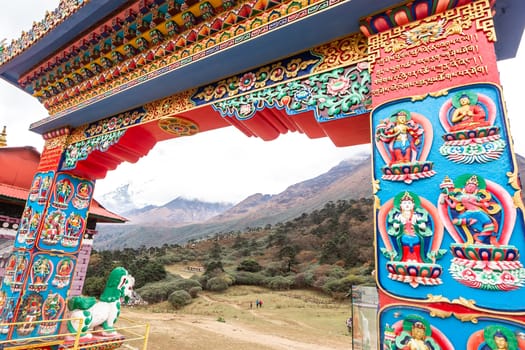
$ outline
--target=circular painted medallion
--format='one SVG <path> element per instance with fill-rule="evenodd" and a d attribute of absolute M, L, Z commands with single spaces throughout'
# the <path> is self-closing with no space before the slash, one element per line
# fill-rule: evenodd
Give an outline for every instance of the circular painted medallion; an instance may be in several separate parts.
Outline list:
<path fill-rule="evenodd" d="M 199 132 L 199 128 L 197 124 L 189 120 L 177 117 L 167 117 L 159 120 L 159 127 L 166 132 L 178 136 L 190 136 L 195 134 Z"/>

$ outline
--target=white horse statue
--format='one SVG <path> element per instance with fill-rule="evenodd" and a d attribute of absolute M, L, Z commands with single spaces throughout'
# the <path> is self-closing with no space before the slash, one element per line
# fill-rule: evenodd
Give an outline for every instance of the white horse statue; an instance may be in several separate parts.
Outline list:
<path fill-rule="evenodd" d="M 103 329 L 102 335 L 111 335 L 115 334 L 114 326 L 120 314 L 121 306 L 121 297 L 127 302 L 133 293 L 134 278 L 122 267 L 117 267 L 111 272 L 107 281 L 106 286 L 98 301 L 93 297 L 89 297 L 75 296 L 68 300 L 69 318 L 74 319 L 67 322 L 67 328 L 70 333 L 77 333 L 79 325 L 78 319 L 82 319 L 83 323 L 80 331 L 82 337 L 91 337 L 92 335 L 88 331 L 93 330 L 99 327 Z"/>

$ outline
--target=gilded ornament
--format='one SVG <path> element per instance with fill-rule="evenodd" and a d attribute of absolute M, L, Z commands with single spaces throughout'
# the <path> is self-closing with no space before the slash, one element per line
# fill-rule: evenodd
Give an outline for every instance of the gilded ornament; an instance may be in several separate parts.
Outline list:
<path fill-rule="evenodd" d="M 520 189 L 518 173 L 516 170 L 513 172 L 507 172 L 506 174 L 508 178 L 508 184 L 510 184 L 512 188 L 516 190 L 520 190 Z"/>
<path fill-rule="evenodd" d="M 314 72 L 320 72 L 358 62 L 367 59 L 367 39 L 360 33 L 355 33 L 343 39 L 337 40 L 310 50 L 315 55 L 322 57 L 322 61 L 315 67 Z"/>
<path fill-rule="evenodd" d="M 444 89 L 434 92 L 430 92 L 429 95 L 433 97 L 439 97 L 448 95 L 448 89 Z"/>
<path fill-rule="evenodd" d="M 453 298 L 452 303 L 455 304 L 459 304 L 467 307 L 472 309 L 473 308 L 474 308 L 476 303 L 475 301 L 471 299 L 467 299 L 463 297 L 458 297 L 460 298 L 454 299 Z"/>
<path fill-rule="evenodd" d="M 379 192 L 380 188 L 380 181 L 378 180 L 373 180 L 372 182 L 373 194 L 377 194 L 375 193 Z"/>
<path fill-rule="evenodd" d="M 513 202 L 515 207 L 520 209 L 523 211 L 525 211 L 525 207 L 523 202 L 521 198 L 521 190 L 519 190 L 515 192 L 513 196 Z"/>
<path fill-rule="evenodd" d="M 450 303 L 450 301 L 448 298 L 441 296 L 443 295 L 437 295 L 429 294 L 428 293 L 426 302 L 441 302 Z"/>
<path fill-rule="evenodd" d="M 449 317 L 454 313 L 432 308 L 430 308 L 429 311 L 430 316 L 434 317 L 438 317 L 442 319 L 444 319 Z"/>
<path fill-rule="evenodd" d="M 471 322 L 475 324 L 479 323 L 478 322 L 478 315 L 466 314 L 457 313 L 453 313 L 454 316 L 459 320 L 463 322 Z"/>

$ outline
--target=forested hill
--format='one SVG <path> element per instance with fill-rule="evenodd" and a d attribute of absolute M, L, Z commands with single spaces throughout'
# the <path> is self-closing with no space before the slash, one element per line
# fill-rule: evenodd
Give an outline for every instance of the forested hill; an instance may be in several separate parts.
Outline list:
<path fill-rule="evenodd" d="M 230 279 L 228 283 L 259 285 L 280 289 L 297 288 L 314 288 L 330 294 L 347 293 L 350 285 L 374 282 L 371 274 L 374 264 L 372 199 L 363 199 L 356 200 L 342 200 L 327 203 L 323 208 L 285 222 L 260 228 L 219 235 L 207 239 L 190 241 L 185 246 L 174 244 L 157 247 L 127 248 L 115 251 L 95 251 L 91 258 L 84 290 L 86 294 L 97 295 L 103 287 L 106 276 L 114 266 L 124 266 L 135 276 L 137 289 L 157 280 L 170 285 L 171 281 L 180 277 L 169 277 L 167 282 L 164 266 L 179 264 L 204 267 L 205 272 L 199 279 L 200 288 L 207 288 L 208 280 L 213 277 Z M 166 290 L 174 291 L 164 285 L 153 285 L 140 293 L 151 301 L 166 300 Z"/>

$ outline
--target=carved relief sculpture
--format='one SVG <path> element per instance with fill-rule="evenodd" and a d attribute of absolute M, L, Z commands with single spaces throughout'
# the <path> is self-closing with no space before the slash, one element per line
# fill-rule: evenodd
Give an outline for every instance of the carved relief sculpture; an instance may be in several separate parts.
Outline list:
<path fill-rule="evenodd" d="M 388 117 L 384 119 L 376 126 L 375 133 L 375 140 L 377 148 L 386 164 L 382 171 L 383 173 L 382 178 L 386 180 L 395 181 L 403 181 L 409 184 L 413 181 L 433 176 L 435 172 L 432 168 L 434 163 L 426 161 L 432 142 L 432 126 L 428 120 L 423 116 L 419 114 L 405 110 L 399 110 Z"/>
<path fill-rule="evenodd" d="M 454 279 L 467 286 L 487 290 L 501 291 L 517 289 L 522 286 L 525 279 L 525 270 L 519 260 L 519 252 L 518 248 L 509 244 L 516 218 L 516 211 L 513 205 L 512 197 L 499 185 L 476 174 L 464 174 L 459 176 L 453 181 L 447 176 L 440 185 L 442 193 L 439 198 L 438 210 L 441 218 L 447 230 L 455 242 L 449 246 L 454 257 L 451 262 L 450 271 Z"/>
<path fill-rule="evenodd" d="M 431 350 L 452 349 L 451 345 L 447 338 L 436 328 L 431 325 L 424 317 L 414 314 L 409 314 L 401 321 L 396 322 L 394 325 L 390 326 L 387 324 L 384 330 L 384 350 Z"/>
<path fill-rule="evenodd" d="M 443 236 L 443 227 L 439 222 L 436 209 L 426 200 L 411 192 L 406 191 L 398 194 L 394 199 L 387 202 L 381 207 L 378 217 L 379 229 L 384 246 L 381 250 L 382 254 L 389 259 L 386 265 L 390 278 L 401 282 L 408 283 L 415 288 L 421 284 L 426 285 L 437 285 L 441 283 L 442 266 L 436 263 L 447 251 L 440 248 Z"/>
<path fill-rule="evenodd" d="M 486 327 L 472 334 L 468 339 L 467 350 L 512 350 L 525 349 L 525 338 L 523 332 L 514 332 L 507 327 L 499 324 L 495 324 Z"/>
<path fill-rule="evenodd" d="M 496 107 L 492 99 L 485 95 L 474 92 L 470 90 L 464 90 L 458 92 L 450 99 L 445 102 L 440 109 L 439 116 L 441 124 L 446 131 L 443 137 L 445 142 L 440 148 L 440 153 L 453 162 L 466 164 L 490 162 L 499 158 L 504 150 L 506 145 L 505 141 L 501 138 L 499 127 L 494 125 L 496 114 Z"/>

